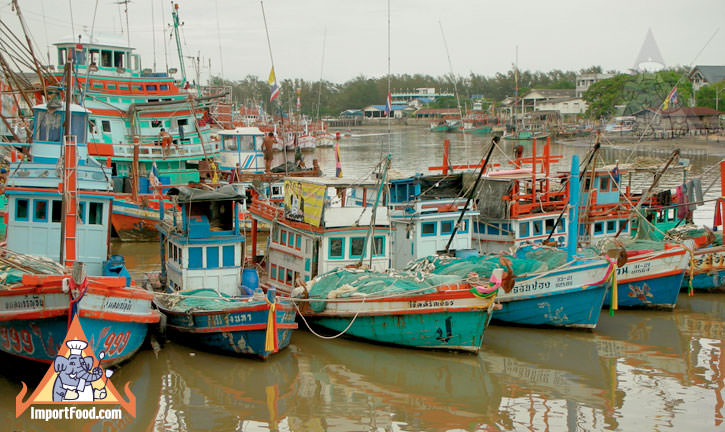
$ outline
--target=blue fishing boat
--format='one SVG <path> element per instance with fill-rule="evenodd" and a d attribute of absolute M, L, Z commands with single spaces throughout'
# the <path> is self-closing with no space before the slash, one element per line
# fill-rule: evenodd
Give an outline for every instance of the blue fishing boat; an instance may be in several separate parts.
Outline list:
<path fill-rule="evenodd" d="M 5 191 L 8 198 L 8 221 L 7 248 L 3 262 L 4 286 L 0 293 L 0 350 L 21 357 L 48 363 L 52 362 L 58 353 L 73 315 L 77 315 L 93 351 L 99 355 L 103 351 L 105 365 L 114 364 L 130 358 L 143 344 L 149 325 L 159 322 L 160 315 L 151 308 L 152 294 L 133 285 L 120 257 L 108 257 L 108 238 L 111 210 L 111 170 L 88 157 L 86 136 L 89 111 L 70 103 L 70 95 L 66 94 L 65 104 L 57 99 L 34 107 L 34 133 L 31 148 L 32 160 L 12 163 Z M 72 59 L 66 63 L 66 89 L 71 86 Z"/>
<path fill-rule="evenodd" d="M 186 187 L 169 189 L 168 193 L 180 210 L 180 215 L 175 212 L 170 223 L 162 215 L 159 227 L 162 245 L 162 281 L 166 281 L 167 294 L 158 293 L 153 301 L 167 318 L 167 327 L 183 341 L 214 351 L 265 358 L 289 345 L 292 331 L 298 327 L 295 321 L 296 311 L 293 304 L 287 299 L 275 296 L 275 289 L 269 289 L 265 295 L 259 287 L 256 269 L 244 269 L 244 255 L 245 237 L 240 225 L 238 205 L 247 198 L 243 186 L 227 185 L 215 190 L 204 190 Z"/>

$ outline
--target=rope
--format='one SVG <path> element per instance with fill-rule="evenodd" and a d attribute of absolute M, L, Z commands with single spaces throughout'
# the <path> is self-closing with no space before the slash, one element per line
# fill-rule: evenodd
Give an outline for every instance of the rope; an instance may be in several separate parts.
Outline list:
<path fill-rule="evenodd" d="M 300 311 L 296 303 L 293 303 L 298 313 L 305 325 L 312 334 L 322 339 L 328 340 L 335 339 L 345 334 L 352 326 L 361 312 L 361 309 L 358 309 L 353 318 L 345 329 L 341 332 L 336 335 L 332 336 L 324 336 L 319 334 L 312 329 L 310 325 L 307 321 L 304 316 Z M 366 301 L 364 296 L 361 305 Z"/>

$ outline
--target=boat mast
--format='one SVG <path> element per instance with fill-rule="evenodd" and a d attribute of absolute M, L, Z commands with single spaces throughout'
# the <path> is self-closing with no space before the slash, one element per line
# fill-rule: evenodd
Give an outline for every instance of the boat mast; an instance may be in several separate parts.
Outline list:
<path fill-rule="evenodd" d="M 180 64 L 180 68 L 182 75 L 182 80 L 179 87 L 185 87 L 187 83 L 187 78 L 185 68 L 183 53 L 180 39 L 179 34 L 179 22 L 178 11 L 179 7 L 178 3 L 174 3 L 174 7 L 172 11 L 172 15 L 174 28 L 174 33 L 177 47 L 177 51 L 179 59 Z"/>
<path fill-rule="evenodd" d="M 69 49 L 64 71 L 65 85 L 65 111 L 64 134 L 61 155 L 63 165 L 62 194 L 62 214 L 60 264 L 68 266 L 72 266 L 76 259 L 77 247 L 76 243 L 77 213 L 77 172 L 76 137 L 71 135 L 71 112 L 72 90 L 72 76 L 74 53 L 74 49 Z"/>
<path fill-rule="evenodd" d="M 34 53 L 33 47 L 26 24 L 19 6 L 17 0 L 12 0 L 12 5 L 15 10 L 20 22 L 25 38 L 26 38 L 27 46 L 35 67 L 35 71 L 39 78 L 45 100 L 47 102 L 48 97 L 47 92 L 47 87 L 45 77 L 41 71 L 41 67 Z M 33 104 L 28 104 L 31 106 Z"/>
<path fill-rule="evenodd" d="M 459 119 L 462 133 L 465 134 L 465 129 L 463 125 L 463 117 L 459 95 L 457 90 L 457 86 L 456 79 L 454 74 L 451 60 L 446 38 L 444 32 L 441 21 L 439 21 L 439 25 L 442 37 L 448 60 L 451 79 L 453 82 L 455 94 L 456 96 L 457 106 L 459 113 Z"/>

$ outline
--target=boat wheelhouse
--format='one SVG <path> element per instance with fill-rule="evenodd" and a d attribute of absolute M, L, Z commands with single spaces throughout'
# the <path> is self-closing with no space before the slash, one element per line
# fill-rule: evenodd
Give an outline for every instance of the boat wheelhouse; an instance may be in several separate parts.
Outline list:
<path fill-rule="evenodd" d="M 393 179 L 389 181 L 392 231 L 392 268 L 403 269 L 411 262 L 447 250 L 469 250 L 471 246 L 471 224 L 478 216 L 478 210 L 467 210 L 465 215 L 456 231 L 455 236 L 451 239 L 465 202 L 466 186 L 471 187 L 475 179 L 471 173 L 456 173 L 443 175 L 418 175 L 402 179 Z"/>
<path fill-rule="evenodd" d="M 243 173 L 263 173 L 265 169 L 264 158 L 264 154 L 262 150 L 262 139 L 264 134 L 258 127 L 238 127 L 234 129 L 217 131 L 221 144 L 221 151 L 218 157 L 219 165 L 222 170 L 237 170 Z"/>
<path fill-rule="evenodd" d="M 246 197 L 244 189 L 238 186 L 226 185 L 215 191 L 209 191 L 183 187 L 169 189 L 169 196 L 173 196 L 180 209 L 180 214 L 175 213 L 171 223 L 166 221 L 159 225 L 165 253 L 162 259 L 162 275 L 166 277 L 168 288 L 173 291 L 195 289 L 212 289 L 230 296 L 240 296 L 241 279 L 244 257 L 245 236 L 240 227 L 239 212 L 238 206 Z"/>
<path fill-rule="evenodd" d="M 271 203 L 255 200 L 248 206 L 253 219 L 270 226 L 266 268 L 268 284 L 275 284 L 279 290 L 289 292 L 295 287 L 321 274 L 337 268 L 364 264 L 374 271 L 384 271 L 390 267 L 390 220 L 386 198 L 380 190 L 380 184 L 370 180 L 363 180 L 328 177 L 288 177 L 284 179 L 285 207 L 279 207 Z"/>

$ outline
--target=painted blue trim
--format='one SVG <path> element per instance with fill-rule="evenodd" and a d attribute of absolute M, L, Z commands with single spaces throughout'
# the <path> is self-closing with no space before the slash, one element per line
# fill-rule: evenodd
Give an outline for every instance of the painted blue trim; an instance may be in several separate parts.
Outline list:
<path fill-rule="evenodd" d="M 219 247 L 215 246 L 207 246 L 206 249 L 206 267 L 204 268 L 211 269 L 215 269 L 219 268 Z"/>
<path fill-rule="evenodd" d="M 235 264 L 234 260 L 235 256 L 234 251 L 235 253 L 235 246 L 231 245 L 231 246 L 222 246 L 223 263 L 223 267 L 233 267 Z"/>
<path fill-rule="evenodd" d="M 523 222 L 519 222 L 519 238 L 524 238 L 529 236 L 529 221 L 521 221 Z"/>
<path fill-rule="evenodd" d="M 310 270 L 310 258 L 306 258 L 308 259 L 305 259 L 304 270 L 307 272 L 311 271 Z"/>
<path fill-rule="evenodd" d="M 343 237 L 333 237 L 335 238 L 330 238 L 328 241 L 328 258 L 331 259 L 345 259 L 345 238 Z M 334 240 L 340 240 L 341 244 L 340 251 L 341 249 L 341 255 L 337 256 L 333 256 L 332 253 L 332 241 Z"/>
<path fill-rule="evenodd" d="M 11 189 L 7 189 L 5 192 L 6 195 L 30 196 L 59 197 L 63 196 L 60 193 L 48 191 L 48 192 L 17 190 Z M 79 190 L 79 198 L 85 198 L 100 199 L 109 201 L 113 200 L 113 197 L 109 195 L 97 195 L 85 193 Z"/>
<path fill-rule="evenodd" d="M 486 226 L 486 231 L 488 235 L 500 235 L 500 227 L 498 223 L 489 223 L 487 227 Z"/>
<path fill-rule="evenodd" d="M 203 252 L 202 247 L 190 247 L 188 250 L 188 269 L 203 269 Z"/>
<path fill-rule="evenodd" d="M 243 235 L 230 235 L 222 237 L 207 238 L 195 239 L 188 239 L 187 237 L 176 234 L 168 234 L 168 237 L 179 243 L 181 245 L 218 245 L 234 243 L 243 243 L 245 240 Z"/>
<path fill-rule="evenodd" d="M 81 224 L 85 224 L 86 222 L 86 202 L 80 202 L 79 205 L 79 213 Z"/>
<path fill-rule="evenodd" d="M 35 199 L 33 201 L 33 222 L 48 222 L 48 200 L 46 199 L 41 200 Z M 45 208 L 41 209 L 44 213 L 40 216 L 38 216 L 38 206 L 41 202 L 44 207 Z"/>
<path fill-rule="evenodd" d="M 436 222 L 422 222 L 421 225 L 421 237 L 429 237 L 436 236 L 438 227 Z M 431 233 L 425 233 L 424 231 L 424 227 L 426 226 L 432 226 L 433 228 L 433 232 Z"/>
<path fill-rule="evenodd" d="M 350 237 L 350 244 L 349 257 L 352 258 L 359 258 L 363 255 L 365 244 L 365 237 Z M 353 254 L 353 240 L 362 240 L 363 244 L 362 245 L 362 250 L 361 248 L 360 254 Z"/>
<path fill-rule="evenodd" d="M 287 231 L 283 230 L 280 234 L 280 244 L 285 245 L 287 244 Z"/>
<path fill-rule="evenodd" d="M 30 207 L 30 199 L 15 199 L 15 221 L 29 221 Z M 20 204 L 22 201 L 24 204 L 25 212 L 25 216 L 20 216 L 19 212 L 21 207 Z"/>

